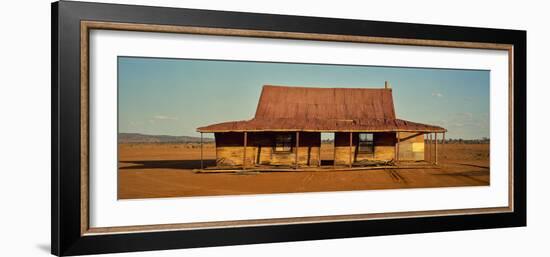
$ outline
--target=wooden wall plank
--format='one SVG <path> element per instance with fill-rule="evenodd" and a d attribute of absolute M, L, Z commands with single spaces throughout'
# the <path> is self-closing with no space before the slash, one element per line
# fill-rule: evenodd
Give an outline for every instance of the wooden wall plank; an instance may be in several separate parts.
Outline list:
<path fill-rule="evenodd" d="M 219 166 L 242 166 L 245 162 L 247 166 L 260 165 L 280 165 L 293 166 L 297 164 L 305 166 L 318 166 L 320 163 L 320 146 L 321 142 L 320 133 L 316 132 L 300 132 L 299 142 L 296 142 L 294 137 L 294 145 L 298 145 L 298 149 L 294 146 L 291 152 L 285 153 L 277 153 L 273 151 L 276 132 L 248 132 L 246 151 L 243 151 L 244 141 L 243 133 L 231 132 L 228 133 L 215 133 L 216 141 L 216 161 Z"/>

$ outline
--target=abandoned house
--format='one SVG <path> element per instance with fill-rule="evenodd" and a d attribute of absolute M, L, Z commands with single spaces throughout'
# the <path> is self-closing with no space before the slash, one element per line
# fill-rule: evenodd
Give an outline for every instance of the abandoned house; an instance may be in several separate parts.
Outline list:
<path fill-rule="evenodd" d="M 318 167 L 322 165 L 321 158 L 322 144 L 321 133 L 334 133 L 332 159 L 329 165 L 336 166 L 354 167 L 366 161 L 385 161 L 395 163 L 426 160 L 437 165 L 437 134 L 442 132 L 444 141 L 446 128 L 403 120 L 396 117 L 393 101 L 392 90 L 387 82 L 384 88 L 323 88 L 264 85 L 261 93 L 254 118 L 249 120 L 218 123 L 198 128 L 197 131 L 203 133 L 215 133 L 216 167 L 238 167 L 243 169 L 255 167 L 270 166 L 297 168 Z M 426 142 L 431 145 L 428 149 L 430 154 L 425 154 Z M 201 144 L 201 168 L 202 166 L 202 142 Z M 431 157 L 433 148 L 435 157 Z M 435 141 L 431 140 L 433 133 Z"/>

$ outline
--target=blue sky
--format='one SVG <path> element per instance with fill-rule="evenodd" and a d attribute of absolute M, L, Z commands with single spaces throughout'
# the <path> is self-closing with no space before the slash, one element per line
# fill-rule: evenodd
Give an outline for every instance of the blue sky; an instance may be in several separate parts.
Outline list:
<path fill-rule="evenodd" d="M 460 138 L 467 139 L 489 137 L 489 71 L 477 70 L 436 69 L 416 68 L 278 63 L 204 60 L 124 57 L 118 57 L 118 106 L 119 132 L 128 132 L 161 135 L 180 135 L 197 136 L 196 128 L 214 123 L 236 120 L 245 120 L 253 117 L 261 90 L 263 84 L 301 86 L 378 88 L 384 86 L 384 81 L 389 81 L 393 89 L 394 104 L 398 118 L 418 122 L 442 126 L 448 129 L 448 138 Z"/>

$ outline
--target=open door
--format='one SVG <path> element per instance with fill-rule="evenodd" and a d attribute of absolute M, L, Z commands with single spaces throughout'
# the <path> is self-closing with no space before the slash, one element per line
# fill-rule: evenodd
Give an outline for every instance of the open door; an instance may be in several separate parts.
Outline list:
<path fill-rule="evenodd" d="M 335 150 L 334 144 L 334 140 L 335 134 L 333 133 L 321 133 L 321 137 L 320 158 L 320 166 L 333 166 L 334 164 Z"/>

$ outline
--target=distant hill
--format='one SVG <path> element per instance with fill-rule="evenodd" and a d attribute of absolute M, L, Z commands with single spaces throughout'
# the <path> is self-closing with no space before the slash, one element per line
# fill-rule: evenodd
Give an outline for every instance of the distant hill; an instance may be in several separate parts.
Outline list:
<path fill-rule="evenodd" d="M 135 133 L 118 133 L 118 142 L 121 143 L 200 143 L 200 137 L 182 136 L 157 135 L 151 135 Z M 210 138 L 203 138 L 203 142 L 206 143 L 210 142 L 214 142 L 214 139 Z"/>

